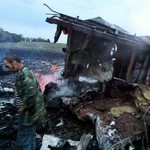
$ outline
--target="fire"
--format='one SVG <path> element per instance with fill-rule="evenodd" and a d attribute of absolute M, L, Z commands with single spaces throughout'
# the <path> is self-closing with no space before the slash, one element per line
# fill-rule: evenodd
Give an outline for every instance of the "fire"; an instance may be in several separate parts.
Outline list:
<path fill-rule="evenodd" d="M 39 81 L 41 88 L 42 91 L 46 90 L 45 89 L 45 85 L 46 85 L 50 82 L 54 82 L 58 84 L 62 84 L 60 82 L 62 81 L 57 80 L 54 78 L 54 74 L 41 74 L 37 72 L 34 72 L 36 76 L 38 81 Z"/>
<path fill-rule="evenodd" d="M 56 65 L 52 67 L 53 72 L 57 66 L 58 68 L 58 65 Z"/>

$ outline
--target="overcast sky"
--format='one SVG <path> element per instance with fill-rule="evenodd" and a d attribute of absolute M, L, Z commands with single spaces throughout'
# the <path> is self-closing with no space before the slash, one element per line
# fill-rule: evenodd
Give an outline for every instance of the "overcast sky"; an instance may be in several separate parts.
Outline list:
<path fill-rule="evenodd" d="M 49 38 L 51 42 L 53 42 L 56 26 L 45 22 L 46 18 L 51 16 L 46 15 L 46 13 L 51 13 L 49 9 L 43 4 L 46 4 L 54 10 L 61 13 L 69 15 L 73 17 L 79 16 L 82 20 L 87 19 L 98 17 L 98 16 L 110 23 L 118 25 L 132 34 L 136 34 L 137 36 L 146 35 L 150 36 L 150 0 L 1 0 L 0 5 L 0 27 L 5 31 L 12 33 L 21 34 L 25 37 L 31 37 L 36 38 L 40 37 L 45 39 Z M 66 43 L 66 36 L 62 34 L 60 39 L 59 39 L 58 43 Z"/>

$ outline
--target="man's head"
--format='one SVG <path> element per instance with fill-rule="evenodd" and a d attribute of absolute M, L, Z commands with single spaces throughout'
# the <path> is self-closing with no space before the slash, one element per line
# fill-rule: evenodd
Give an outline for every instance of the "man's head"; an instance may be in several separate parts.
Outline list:
<path fill-rule="evenodd" d="M 20 70 L 20 69 L 23 65 L 21 62 L 20 57 L 19 59 L 16 55 L 12 54 L 10 54 L 6 55 L 6 57 L 4 59 L 4 64 L 7 69 L 7 71 L 15 71 L 16 72 Z"/>

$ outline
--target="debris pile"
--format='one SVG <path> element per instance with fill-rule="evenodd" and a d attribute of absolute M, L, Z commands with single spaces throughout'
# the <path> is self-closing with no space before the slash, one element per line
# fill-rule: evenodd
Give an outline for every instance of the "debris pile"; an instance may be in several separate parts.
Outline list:
<path fill-rule="evenodd" d="M 80 137 L 84 134 L 89 134 L 96 138 L 95 139 L 97 144 L 97 148 L 100 148 L 106 150 L 119 147 L 119 148 L 133 146 L 132 142 L 139 141 L 141 142 L 145 137 L 145 129 L 144 124 L 147 123 L 146 118 L 144 115 L 144 111 L 136 107 L 136 103 L 134 97 L 133 99 L 133 94 L 136 90 L 136 86 L 131 84 L 129 85 L 126 83 L 121 83 L 115 79 L 115 81 L 108 81 L 106 89 L 107 92 L 103 92 L 98 89 L 100 88 L 90 88 L 86 89 L 84 93 L 80 94 L 80 96 L 69 95 L 65 96 L 66 95 L 60 95 L 56 97 L 54 95 L 61 90 L 57 84 L 51 83 L 49 85 L 49 92 L 45 96 L 45 101 L 49 114 L 48 118 L 51 119 L 49 123 L 49 133 L 65 140 L 72 139 L 70 140 L 80 141 Z M 81 133 L 77 132 L 73 133 L 71 131 L 75 131 L 75 125 L 71 130 L 70 122 L 72 125 L 72 121 L 76 121 L 73 123 L 77 124 L 77 129 L 79 129 Z M 111 82 L 111 85 L 115 85 L 115 87 L 111 87 L 108 82 Z M 143 122 L 143 115 L 146 119 Z M 70 129 L 67 130 L 65 129 L 70 126 Z M 57 111 L 58 116 L 54 115 Z M 70 121 L 69 116 L 72 116 Z M 122 93 L 121 96 L 118 92 Z M 87 130 L 84 130 L 86 126 Z M 143 144 L 139 146 L 144 146 Z M 78 138 L 75 136 L 78 135 Z M 75 116 L 77 117 L 75 120 Z M 58 120 L 55 118 L 59 118 Z M 121 87 L 121 89 L 118 88 Z"/>
<path fill-rule="evenodd" d="M 139 37 L 132 35 L 127 31 L 116 25 L 109 23 L 100 17 L 84 20 L 66 15 L 55 11 L 45 4 L 54 14 L 51 14 L 52 16 L 46 18 L 46 22 L 57 25 L 56 32 L 54 38 L 54 43 L 58 42 L 61 32 L 68 36 L 67 46 L 61 50 L 65 53 L 65 62 L 64 69 L 62 73 L 63 78 L 68 80 L 68 87 L 74 91 L 71 95 L 59 95 L 59 99 L 56 90 L 53 96 L 49 98 L 49 104 L 58 101 L 61 107 L 66 109 L 66 107 L 80 120 L 84 122 L 91 122 L 95 132 L 94 134 L 88 132 L 87 134 L 93 135 L 97 141 L 99 149 L 107 150 L 110 149 L 135 149 L 149 148 L 148 128 L 149 122 L 149 86 L 150 49 L 150 41 L 148 36 L 143 37 Z M 66 106 L 64 107 L 63 102 Z"/>

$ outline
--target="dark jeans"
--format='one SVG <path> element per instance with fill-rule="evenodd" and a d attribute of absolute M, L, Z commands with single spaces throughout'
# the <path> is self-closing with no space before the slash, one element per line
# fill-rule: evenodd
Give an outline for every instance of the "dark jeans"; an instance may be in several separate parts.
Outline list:
<path fill-rule="evenodd" d="M 19 125 L 17 137 L 16 146 L 16 150 L 35 150 L 36 148 L 35 138 L 36 132 L 36 124 L 35 124 L 28 126 L 24 126 L 23 124 L 24 116 L 25 115 L 21 114 L 18 119 L 18 123 Z"/>

